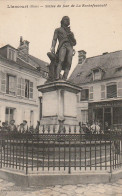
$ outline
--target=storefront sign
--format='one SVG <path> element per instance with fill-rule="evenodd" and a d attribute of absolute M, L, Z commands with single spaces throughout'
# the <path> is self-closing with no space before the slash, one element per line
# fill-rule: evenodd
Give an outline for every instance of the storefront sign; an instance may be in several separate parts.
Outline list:
<path fill-rule="evenodd" d="M 122 100 L 120 101 L 114 101 L 110 102 L 112 101 L 108 102 L 103 102 L 93 103 L 89 103 L 89 107 L 99 108 L 102 107 L 117 107 L 122 106 Z"/>

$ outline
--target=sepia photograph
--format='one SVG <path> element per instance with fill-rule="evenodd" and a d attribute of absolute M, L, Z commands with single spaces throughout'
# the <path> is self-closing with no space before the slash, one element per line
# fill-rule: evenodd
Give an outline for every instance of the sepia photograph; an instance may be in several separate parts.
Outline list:
<path fill-rule="evenodd" d="M 122 19 L 122 0 L 20 0 L 0 0 L 0 196 L 99 196 L 122 196 Z"/>

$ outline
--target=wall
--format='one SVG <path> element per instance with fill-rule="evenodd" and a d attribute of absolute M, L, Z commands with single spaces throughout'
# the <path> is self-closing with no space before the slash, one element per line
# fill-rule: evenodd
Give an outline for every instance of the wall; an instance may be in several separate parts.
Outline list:
<path fill-rule="evenodd" d="M 65 91 L 64 92 L 64 116 L 76 117 L 77 115 L 77 107 L 76 102 L 77 104 L 76 99 L 76 94 L 71 92 Z"/>
<path fill-rule="evenodd" d="M 5 109 L 6 107 L 15 108 L 15 112 L 14 117 L 15 120 L 17 125 L 21 123 L 23 120 L 27 120 L 28 122 L 29 127 L 30 125 L 30 113 L 32 110 L 34 115 L 33 120 L 33 125 L 36 126 L 37 122 L 38 119 L 39 121 L 39 115 L 40 111 L 39 104 L 39 96 L 41 96 L 42 95 L 38 93 L 37 86 L 44 83 L 46 81 L 38 75 L 34 73 L 32 73 L 26 70 L 22 70 L 17 67 L 15 67 L 15 65 L 10 66 L 12 65 L 6 63 L 0 62 L 0 73 L 1 71 L 3 72 L 7 74 L 9 74 L 8 73 L 16 76 L 16 79 L 21 77 L 30 81 L 33 82 L 33 99 L 20 96 L 17 96 L 17 93 L 15 96 L 8 94 L 5 93 L 1 91 L 1 77 L 0 80 L 0 119 L 3 123 L 5 120 Z M 17 91 L 17 79 L 16 81 L 16 93 Z"/>
<path fill-rule="evenodd" d="M 52 92 L 47 92 L 43 94 L 42 108 L 42 112 L 43 116 L 57 116 L 58 114 L 58 96 L 57 91 L 50 91 Z"/>
<path fill-rule="evenodd" d="M 78 94 L 77 111 L 77 118 L 79 122 L 82 122 L 82 119 L 81 110 L 88 110 L 88 102 L 98 102 L 105 101 L 118 100 L 122 100 L 122 78 L 118 77 L 120 78 L 114 78 L 107 80 L 103 81 L 99 81 L 88 84 L 81 85 L 82 88 L 85 89 L 91 89 L 89 88 L 93 86 L 93 99 L 91 99 L 87 101 L 80 101 L 80 93 Z M 111 83 L 116 83 L 117 85 L 117 93 L 118 97 L 114 98 L 109 98 L 109 100 L 106 96 L 106 86 L 109 84 L 113 84 Z M 105 97 L 103 98 L 101 98 L 101 85 L 105 86 Z"/>

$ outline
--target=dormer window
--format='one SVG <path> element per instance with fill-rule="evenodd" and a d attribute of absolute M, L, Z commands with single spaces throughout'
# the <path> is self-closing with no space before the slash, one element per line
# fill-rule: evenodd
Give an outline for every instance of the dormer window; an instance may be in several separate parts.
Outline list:
<path fill-rule="evenodd" d="M 93 80 L 101 80 L 101 71 L 99 70 L 94 70 L 93 73 Z"/>
<path fill-rule="evenodd" d="M 76 75 L 79 76 L 83 73 L 81 72 Z"/>
<path fill-rule="evenodd" d="M 104 75 L 105 71 L 105 70 L 100 67 L 96 67 L 96 68 L 91 69 L 89 73 L 88 72 L 87 77 L 90 77 L 93 81 L 100 80 L 101 80 Z"/>
<path fill-rule="evenodd" d="M 11 59 L 9 60 L 16 61 L 16 51 L 10 48 L 9 47 L 8 58 Z"/>
<path fill-rule="evenodd" d="M 118 67 L 115 69 L 117 73 L 117 71 L 122 71 L 122 66 Z"/>
<path fill-rule="evenodd" d="M 17 52 L 16 49 L 9 45 L 8 44 L 7 51 L 7 57 L 9 60 L 16 61 L 17 56 Z"/>
<path fill-rule="evenodd" d="M 97 67 L 91 70 L 91 72 L 93 77 L 93 81 L 100 80 L 101 80 L 105 72 L 105 70 L 100 67 Z"/>

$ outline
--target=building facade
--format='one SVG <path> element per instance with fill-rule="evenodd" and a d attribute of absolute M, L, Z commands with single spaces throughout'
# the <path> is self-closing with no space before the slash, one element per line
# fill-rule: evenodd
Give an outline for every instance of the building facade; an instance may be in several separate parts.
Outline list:
<path fill-rule="evenodd" d="M 94 121 L 100 123 L 103 129 L 105 128 L 106 122 L 110 128 L 111 125 L 115 127 L 122 126 L 122 51 L 118 51 L 109 53 L 105 53 L 99 56 L 97 56 L 89 58 L 85 58 L 87 52 L 83 51 L 79 51 L 79 62 L 69 79 L 69 81 L 81 86 L 82 88 L 81 92 L 78 95 L 77 111 L 77 115 L 78 121 L 84 123 L 89 122 L 90 124 Z"/>
<path fill-rule="evenodd" d="M 29 54 L 29 42 L 27 41 L 23 41 L 21 36 L 20 40 L 20 44 L 17 50 L 16 48 L 15 48 L 9 45 L 3 46 L 5 47 L 0 48 L 0 118 L 1 122 L 3 122 L 7 121 L 8 123 L 13 119 L 15 120 L 15 124 L 18 125 L 24 121 L 22 120 L 27 120 L 28 124 L 28 126 L 36 126 L 38 120 L 40 120 L 41 116 L 41 93 L 40 95 L 37 89 L 37 85 L 44 84 L 48 75 L 48 70 L 47 63 Z"/>

